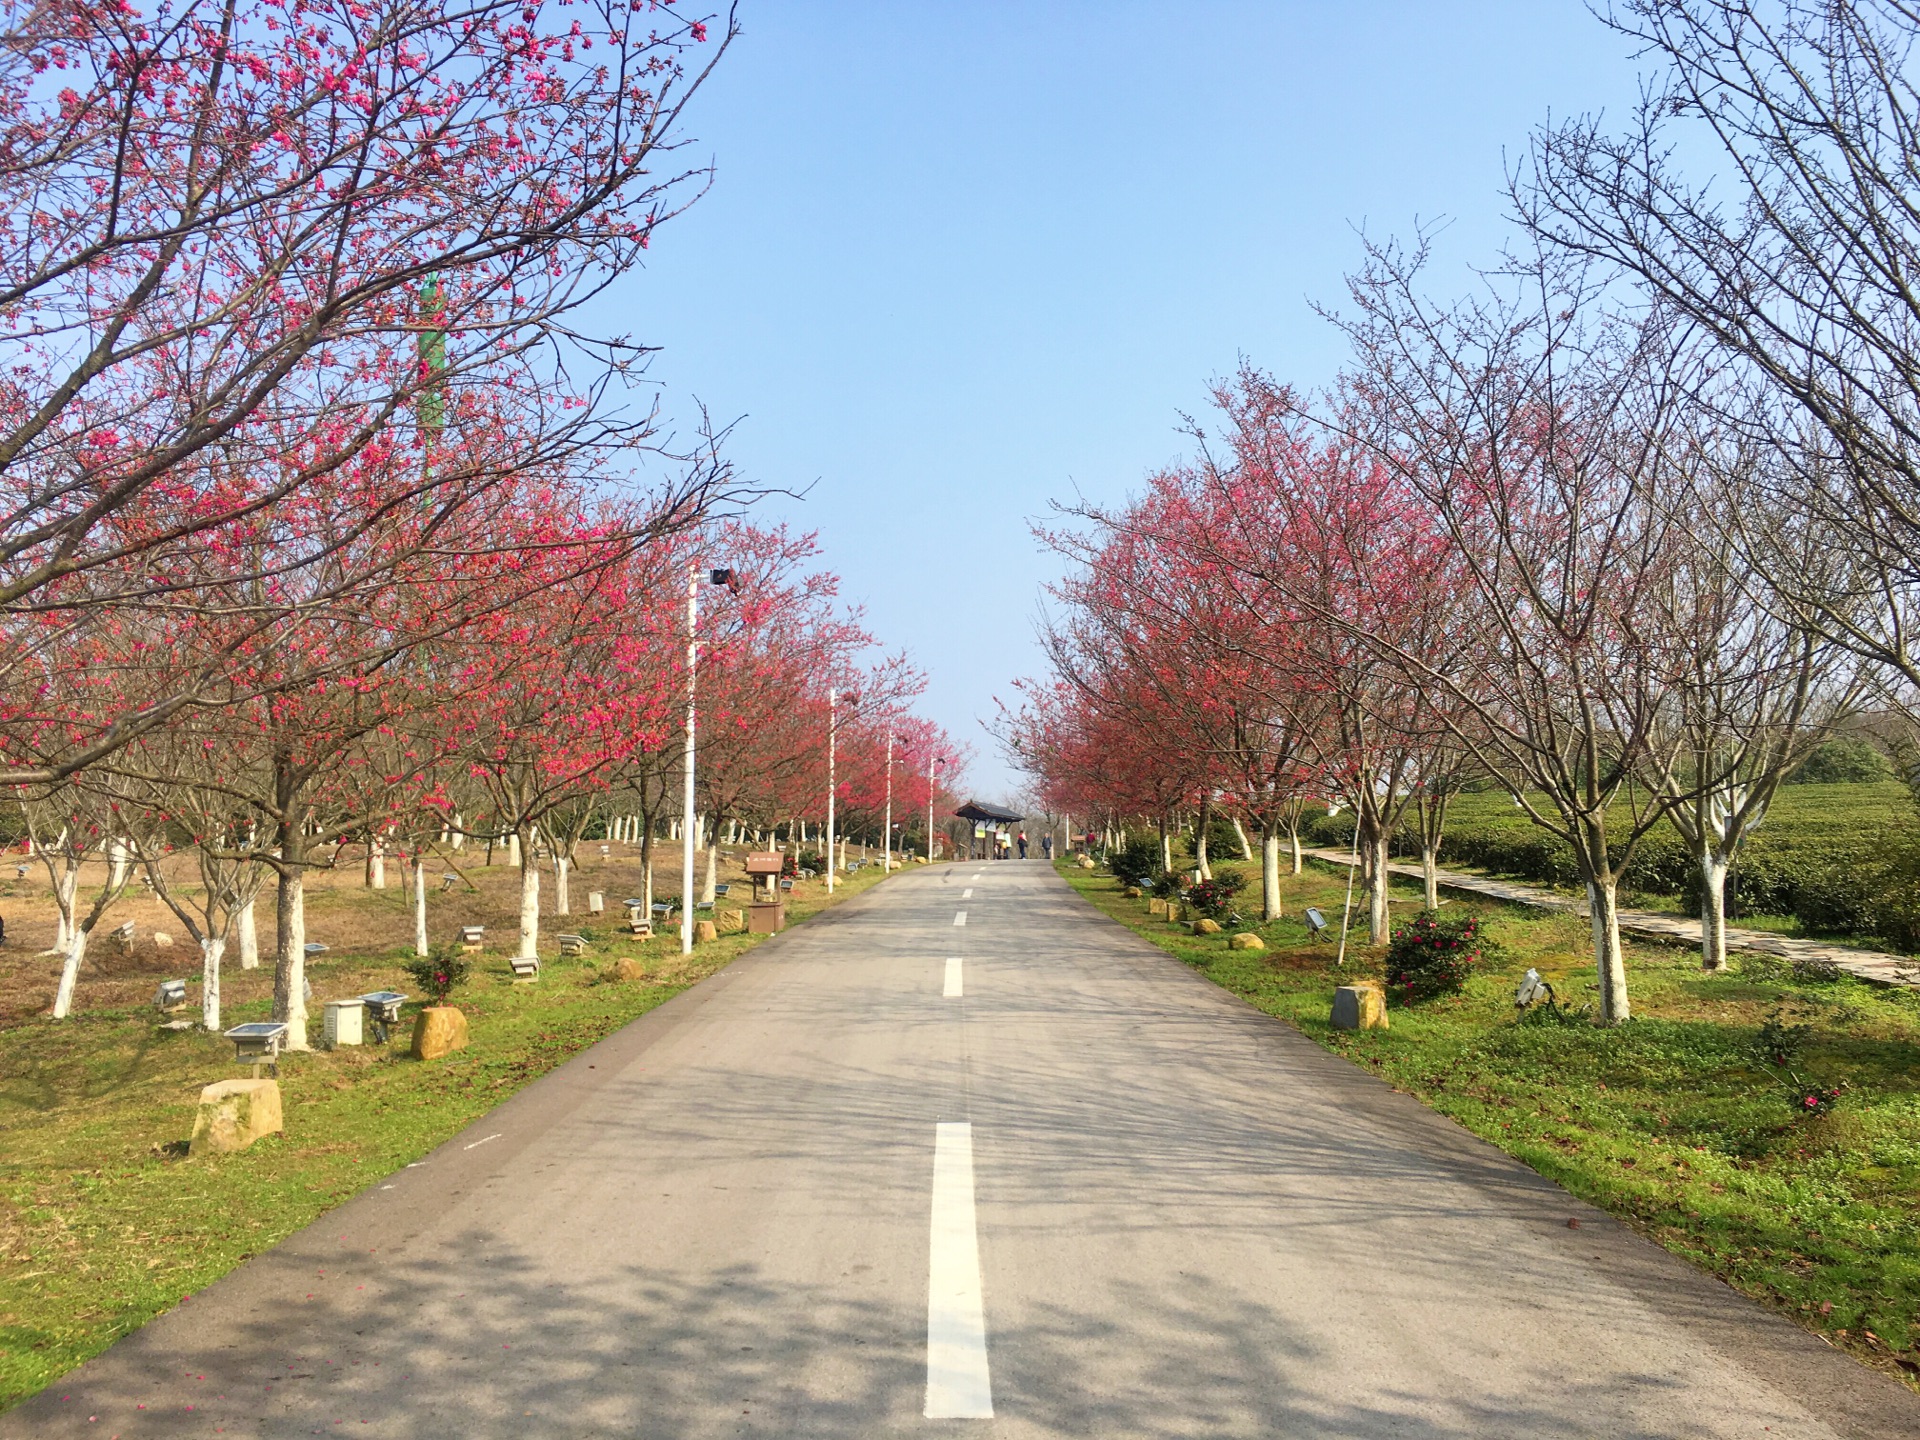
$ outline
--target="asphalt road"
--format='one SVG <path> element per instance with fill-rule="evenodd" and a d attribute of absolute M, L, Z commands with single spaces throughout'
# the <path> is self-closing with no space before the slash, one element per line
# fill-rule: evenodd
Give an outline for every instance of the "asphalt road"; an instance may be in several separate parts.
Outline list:
<path fill-rule="evenodd" d="M 1091 910 L 1039 861 L 943 867 L 904 875 L 772 942 L 533 1085 L 461 1136 L 138 1332 L 0 1420 L 4 1437 L 344 1434 L 389 1437 L 1000 1436 L 1799 1437 L 1920 1435 L 1920 1400 L 1658 1250 L 1408 1099 L 1246 1007 Z"/>

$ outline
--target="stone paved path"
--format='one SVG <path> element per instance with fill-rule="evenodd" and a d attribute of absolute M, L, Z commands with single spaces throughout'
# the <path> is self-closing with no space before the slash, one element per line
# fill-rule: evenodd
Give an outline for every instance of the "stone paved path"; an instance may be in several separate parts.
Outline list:
<path fill-rule="evenodd" d="M 1728 949 L 1768 954 L 1790 961 L 1808 959 L 1830 962 L 1850 975 L 1878 983 L 1920 989 L 1920 962 L 1875 951 L 1784 936 L 1768 931 L 1728 927 Z M 1442 888 L 1488 896 L 1510 902 L 1587 917 L 1588 909 L 1584 902 L 1531 885 L 1441 869 L 1437 881 Z M 1697 947 L 1702 941 L 1701 921 L 1652 911 L 1623 908 L 1619 913 L 1623 932 Z M 1351 866 L 1356 862 L 1349 851 L 1317 849 L 1306 852 L 1315 858 L 1337 865 Z M 1394 862 L 1389 867 L 1392 874 L 1420 881 L 1424 873 L 1418 865 Z"/>

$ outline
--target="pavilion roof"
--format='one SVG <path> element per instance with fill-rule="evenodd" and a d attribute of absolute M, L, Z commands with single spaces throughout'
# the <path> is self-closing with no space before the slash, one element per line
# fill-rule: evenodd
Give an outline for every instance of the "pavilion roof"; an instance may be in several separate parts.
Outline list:
<path fill-rule="evenodd" d="M 954 812 L 956 817 L 979 823 L 1010 823 L 1022 820 L 1025 816 L 1000 807 L 971 800 Z"/>

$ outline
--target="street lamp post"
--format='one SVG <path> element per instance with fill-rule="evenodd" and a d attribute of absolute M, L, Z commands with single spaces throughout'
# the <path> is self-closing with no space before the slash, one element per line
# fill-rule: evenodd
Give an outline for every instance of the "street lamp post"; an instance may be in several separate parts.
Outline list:
<path fill-rule="evenodd" d="M 683 809 L 683 879 L 681 936 L 682 954 L 690 954 L 693 946 L 696 855 L 696 696 L 698 595 L 700 578 L 698 561 L 689 561 L 687 595 L 687 697 L 686 702 Z M 729 569 L 713 569 L 709 576 L 710 584 L 731 585 L 734 573 Z"/>
<path fill-rule="evenodd" d="M 930 755 L 928 772 L 929 788 L 927 826 L 928 864 L 934 863 L 934 799 L 935 771 L 937 766 L 942 766 L 946 763 L 943 757 L 938 758 Z"/>
<path fill-rule="evenodd" d="M 827 888 L 829 895 L 833 894 L 835 879 L 835 837 L 837 710 L 838 691 L 830 685 L 829 694 L 829 788 L 827 808 L 825 861 L 827 872 Z M 846 700 L 851 707 L 860 703 L 858 694 L 848 694 Z"/>
<path fill-rule="evenodd" d="M 890 728 L 887 737 L 886 762 L 885 807 L 883 826 L 883 874 L 889 874 L 891 870 L 891 836 L 892 772 L 894 736 Z"/>

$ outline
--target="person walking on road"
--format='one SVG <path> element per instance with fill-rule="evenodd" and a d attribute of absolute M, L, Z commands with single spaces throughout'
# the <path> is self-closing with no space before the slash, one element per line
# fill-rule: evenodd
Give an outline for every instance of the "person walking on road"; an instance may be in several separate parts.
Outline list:
<path fill-rule="evenodd" d="M 1023 831 L 1019 833 L 1017 842 L 1018 846 L 1019 858 L 1023 860 L 1027 858 L 1028 854 L 1028 838 L 1025 832 Z"/>
<path fill-rule="evenodd" d="M 1051 833 L 1042 838 L 1042 857 L 1050 862 L 1053 857 L 1053 837 Z"/>

